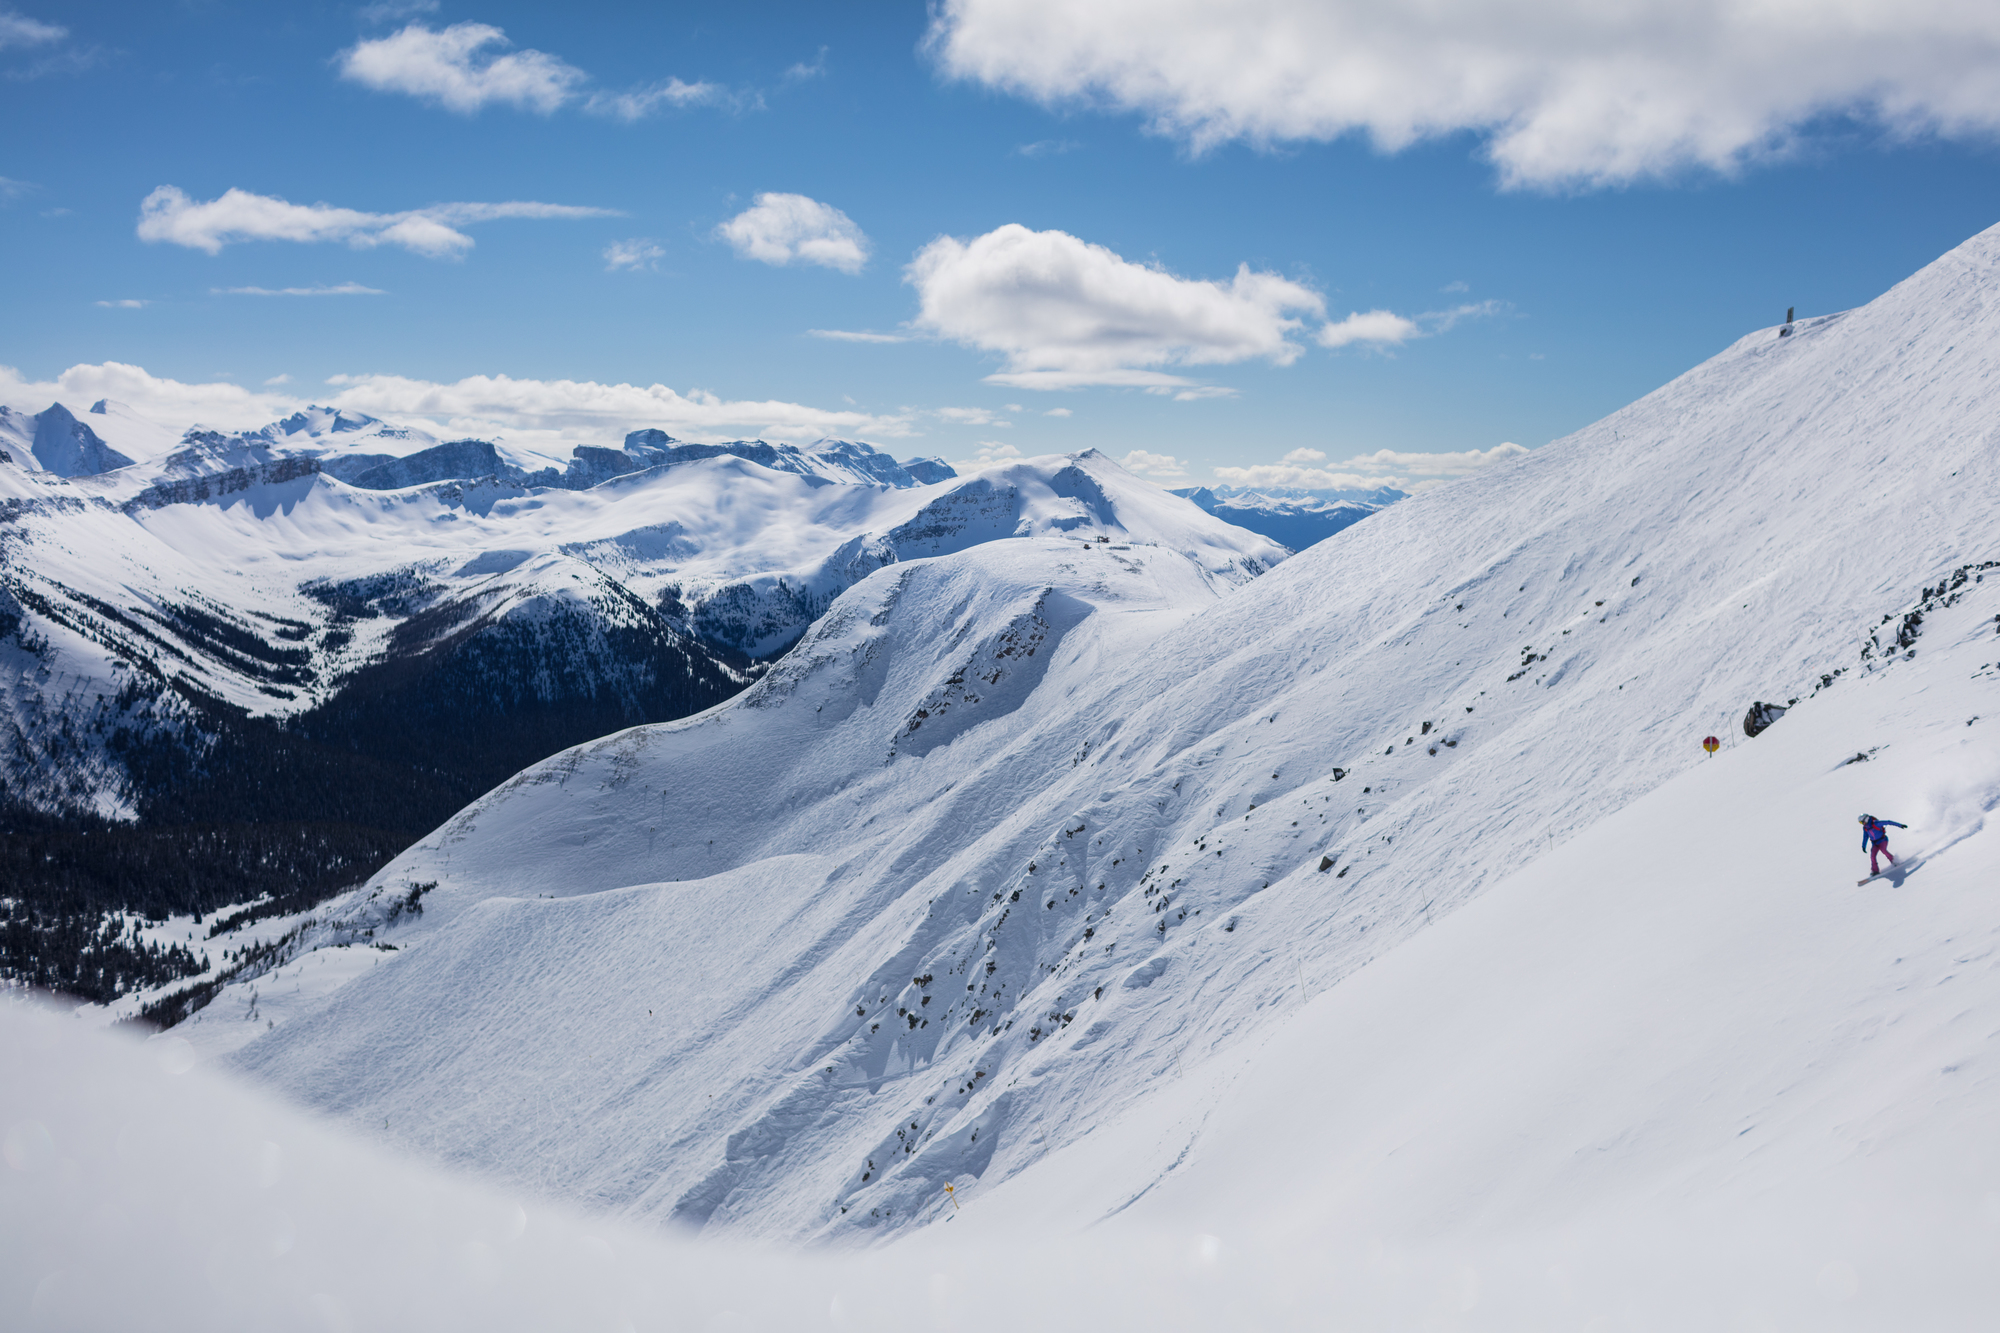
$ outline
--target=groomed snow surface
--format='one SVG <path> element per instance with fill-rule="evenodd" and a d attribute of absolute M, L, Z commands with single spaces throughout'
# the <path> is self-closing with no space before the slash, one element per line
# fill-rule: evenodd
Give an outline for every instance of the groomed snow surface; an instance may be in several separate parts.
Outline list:
<path fill-rule="evenodd" d="M 1981 235 L 1864 309 L 1756 334 L 1606 421 L 1500 470 L 1402 502 L 1238 587 L 1172 546 L 1040 534 L 902 562 L 866 577 L 752 690 L 694 719 L 624 732 L 533 766 L 405 853 L 308 935 L 327 947 L 400 946 L 243 1043 L 219 1031 L 242 999 L 226 990 L 204 1021 L 139 1051 L 16 1010 L 6 1018 L 8 1157 L 9 1294 L 50 1326 L 127 1327 L 145 1300 L 202 1326 L 736 1328 L 1988 1328 L 2000 1289 L 2000 1087 L 1994 807 L 2000 804 L 2000 448 L 2000 231 Z M 1861 887 L 1860 811 L 1900 820 L 1904 870 Z M 313 1127 L 226 1079 L 225 1067 L 337 1118 Z M 1752 700 L 1793 705 L 1755 740 L 1738 727 Z M 183 1136 L 176 1154 L 132 1146 L 159 1124 Z M 448 1183 L 389 1151 L 470 1169 Z M 814 1237 L 828 1249 L 747 1249 Z"/>

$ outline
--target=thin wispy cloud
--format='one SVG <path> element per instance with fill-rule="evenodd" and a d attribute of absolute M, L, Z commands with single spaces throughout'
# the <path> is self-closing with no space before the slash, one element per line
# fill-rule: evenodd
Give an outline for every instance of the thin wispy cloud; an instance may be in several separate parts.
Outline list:
<path fill-rule="evenodd" d="M 44 22 L 11 10 L 0 10 L 0 51 L 46 46 L 64 40 L 68 35 L 68 30 L 61 25 Z"/>
<path fill-rule="evenodd" d="M 209 289 L 212 295 L 236 295 L 270 297 L 312 297 L 386 294 L 383 289 L 376 289 L 352 281 L 333 285 L 274 288 L 247 286 Z"/>
<path fill-rule="evenodd" d="M 687 83 L 675 77 L 650 87 L 622 93 L 597 93 L 590 96 L 585 105 L 586 111 L 630 122 L 642 119 L 664 106 L 674 108 L 710 105 L 742 106 L 745 97 L 719 85 L 707 82 Z"/>
<path fill-rule="evenodd" d="M 125 298 L 123 299 L 97 300 L 93 303 L 100 308 L 126 309 L 140 309 L 151 303 L 147 299 Z"/>
<path fill-rule="evenodd" d="M 392 245 L 432 258 L 458 258 L 475 244 L 459 227 L 500 219 L 575 219 L 616 216 L 616 210 L 525 201 L 448 203 L 395 213 L 376 213 L 321 204 L 302 205 L 233 188 L 213 201 L 197 202 L 175 186 L 160 186 L 143 200 L 136 234 L 144 241 L 179 245 L 215 254 L 228 244 L 250 241 L 286 241 L 298 243 L 344 243 L 356 249 Z"/>
<path fill-rule="evenodd" d="M 629 122 L 640 120 L 664 108 L 723 106 L 740 109 L 762 105 L 756 94 L 736 92 L 714 83 L 672 77 L 625 91 L 593 89 L 591 75 L 555 55 L 530 48 L 516 50 L 500 27 L 467 21 L 438 29 L 412 23 L 389 36 L 361 41 L 337 56 L 341 77 L 378 91 L 405 94 L 467 116 L 490 106 L 505 106 L 545 115 L 579 101 L 586 111 Z"/>
<path fill-rule="evenodd" d="M 368 4 L 357 11 L 357 17 L 364 24 L 378 24 L 401 21 L 437 12 L 440 6 L 439 0 L 387 0 L 387 2 Z"/>
<path fill-rule="evenodd" d="M 830 329 L 808 329 L 809 336 L 830 340 L 870 344 L 894 344 L 912 341 L 907 335 L 887 334 L 865 331 Z"/>
<path fill-rule="evenodd" d="M 653 270 L 666 251 L 647 237 L 613 242 L 601 252 L 608 272 Z"/>
<path fill-rule="evenodd" d="M 821 46 L 813 62 L 799 62 L 789 66 L 782 77 L 788 82 L 797 82 L 822 77 L 826 74 L 827 47 Z"/>
<path fill-rule="evenodd" d="M 1047 139 L 1021 145 L 1013 150 L 1016 155 L 1031 158 L 1061 155 L 1081 149 L 1084 145 L 1080 142 L 1064 139 Z"/>
<path fill-rule="evenodd" d="M 872 248 L 863 231 L 841 210 L 799 194 L 762 193 L 756 196 L 752 207 L 716 227 L 715 235 L 729 244 L 739 256 L 773 265 L 808 264 L 832 268 L 851 275 L 861 272 Z"/>
<path fill-rule="evenodd" d="M 39 187 L 33 183 L 0 176 L 0 208 L 8 205 L 16 200 L 36 191 Z"/>

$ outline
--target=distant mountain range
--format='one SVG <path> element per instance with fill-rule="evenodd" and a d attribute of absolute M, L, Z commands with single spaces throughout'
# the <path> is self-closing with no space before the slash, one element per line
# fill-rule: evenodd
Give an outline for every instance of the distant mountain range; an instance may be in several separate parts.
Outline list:
<path fill-rule="evenodd" d="M 862 442 L 686 444 L 656 430 L 632 431 L 621 449 L 578 447 L 566 467 L 532 466 L 488 440 L 445 440 L 350 413 L 315 407 L 250 433 L 191 430 L 166 450 L 114 403 L 77 417 L 62 407 L 0 415 L 0 827 L 0 866 L 19 889 L 0 969 L 96 998 L 159 979 L 157 963 L 101 936 L 107 909 L 158 917 L 262 899 L 271 912 L 296 907 L 349 885 L 511 773 L 574 742 L 698 712 L 744 689 L 845 590 L 882 566 L 996 540 L 1062 533 L 1174 543 L 1225 583 L 1247 579 L 1285 558 L 1286 549 L 1134 480 L 1097 455 L 1046 458 L 962 478 L 937 459 L 898 460 Z"/>
<path fill-rule="evenodd" d="M 1362 494 L 1285 490 L 1249 491 L 1226 487 L 1218 488 L 1198 487 L 1172 491 L 1220 519 L 1273 539 L 1296 551 L 1304 550 L 1398 500 L 1408 498 L 1405 492 L 1386 487 Z"/>

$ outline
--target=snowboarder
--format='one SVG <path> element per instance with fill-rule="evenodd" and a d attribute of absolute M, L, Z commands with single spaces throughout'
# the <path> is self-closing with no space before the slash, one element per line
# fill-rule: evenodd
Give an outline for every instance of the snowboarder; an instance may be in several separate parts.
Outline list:
<path fill-rule="evenodd" d="M 1880 874 L 1878 858 L 1886 856 L 1892 868 L 1896 862 L 1894 855 L 1889 851 L 1886 827 L 1906 828 L 1907 826 L 1892 820 L 1880 820 L 1873 816 L 1865 813 L 1857 818 L 1862 827 L 1864 841 L 1863 850 L 1869 853 L 1871 865 L 1871 877 Z"/>

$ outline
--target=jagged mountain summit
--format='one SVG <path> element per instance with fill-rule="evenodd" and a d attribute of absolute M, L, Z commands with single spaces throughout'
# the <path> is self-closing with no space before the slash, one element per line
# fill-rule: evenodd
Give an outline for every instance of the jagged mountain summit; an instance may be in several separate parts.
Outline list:
<path fill-rule="evenodd" d="M 242 991 L 227 991 L 188 1031 L 249 1071 L 310 1104 L 461 1165 L 627 1211 L 741 1233 L 799 1237 L 892 1232 L 928 1219 L 944 1185 L 990 1193 L 1048 1162 L 1089 1163 L 1093 1134 L 1127 1145 L 1090 1206 L 1115 1213 L 1195 1152 L 1200 1116 L 1147 1119 L 1162 1081 L 1251 1056 L 1301 997 L 1344 984 L 1527 866 L 1705 763 L 1698 742 L 1768 699 L 1791 709 L 1750 747 L 1802 731 L 1870 680 L 1909 681 L 1935 641 L 1966 673 L 1991 672 L 2000 538 L 1992 422 L 2000 411 L 2000 230 L 1979 236 L 1864 308 L 1755 333 L 1623 411 L 1515 463 L 1413 496 L 1237 587 L 1167 543 L 1077 541 L 1089 527 L 898 561 L 849 587 L 778 666 L 740 696 L 698 716 L 594 741 L 531 767 L 418 842 L 300 937 L 329 950 L 394 942 L 397 955 L 260 1032 L 239 1022 Z M 1823 733 L 1844 746 L 1920 696 L 1901 689 Z M 1993 776 L 1992 745 L 1976 716 L 1965 732 L 1977 772 Z M 1612 893 L 1625 872 L 1601 859 L 1591 873 Z M 1964 793 L 1931 802 L 1965 825 Z M 1652 862 L 1665 849 L 1597 840 Z M 1836 811 L 1831 836 L 1852 838 L 1852 810 Z"/>
<path fill-rule="evenodd" d="M 107 909 L 201 914 L 255 897 L 292 909 L 356 882 L 385 858 L 524 765 L 579 740 L 700 710 L 742 689 L 845 589 L 887 563 L 1064 530 L 1161 542 L 1189 551 L 1222 584 L 1251 578 L 1285 557 L 1284 549 L 1162 494 L 1094 454 L 1033 461 L 919 487 L 886 456 L 853 442 L 804 450 L 759 444 L 780 468 L 733 449 L 638 442 L 665 457 L 583 489 L 537 487 L 491 475 L 379 490 L 340 481 L 321 458 L 284 443 L 305 430 L 189 433 L 170 454 L 77 478 L 0 462 L 0 721 L 13 870 L 43 886 L 20 901 L 60 901 L 72 934 Z M 312 429 L 374 440 L 376 423 L 333 417 Z M 38 983 L 75 990 L 82 975 L 32 973 Z M 34 952 L 32 930 L 6 960 L 11 972 Z M 400 461 L 458 448 L 446 441 Z"/>
<path fill-rule="evenodd" d="M 108 445 L 89 424 L 76 418 L 58 402 L 39 414 L 27 415 L 0 405 L 0 441 L 18 451 L 17 462 L 64 478 L 97 474 L 129 465 L 133 460 Z"/>

